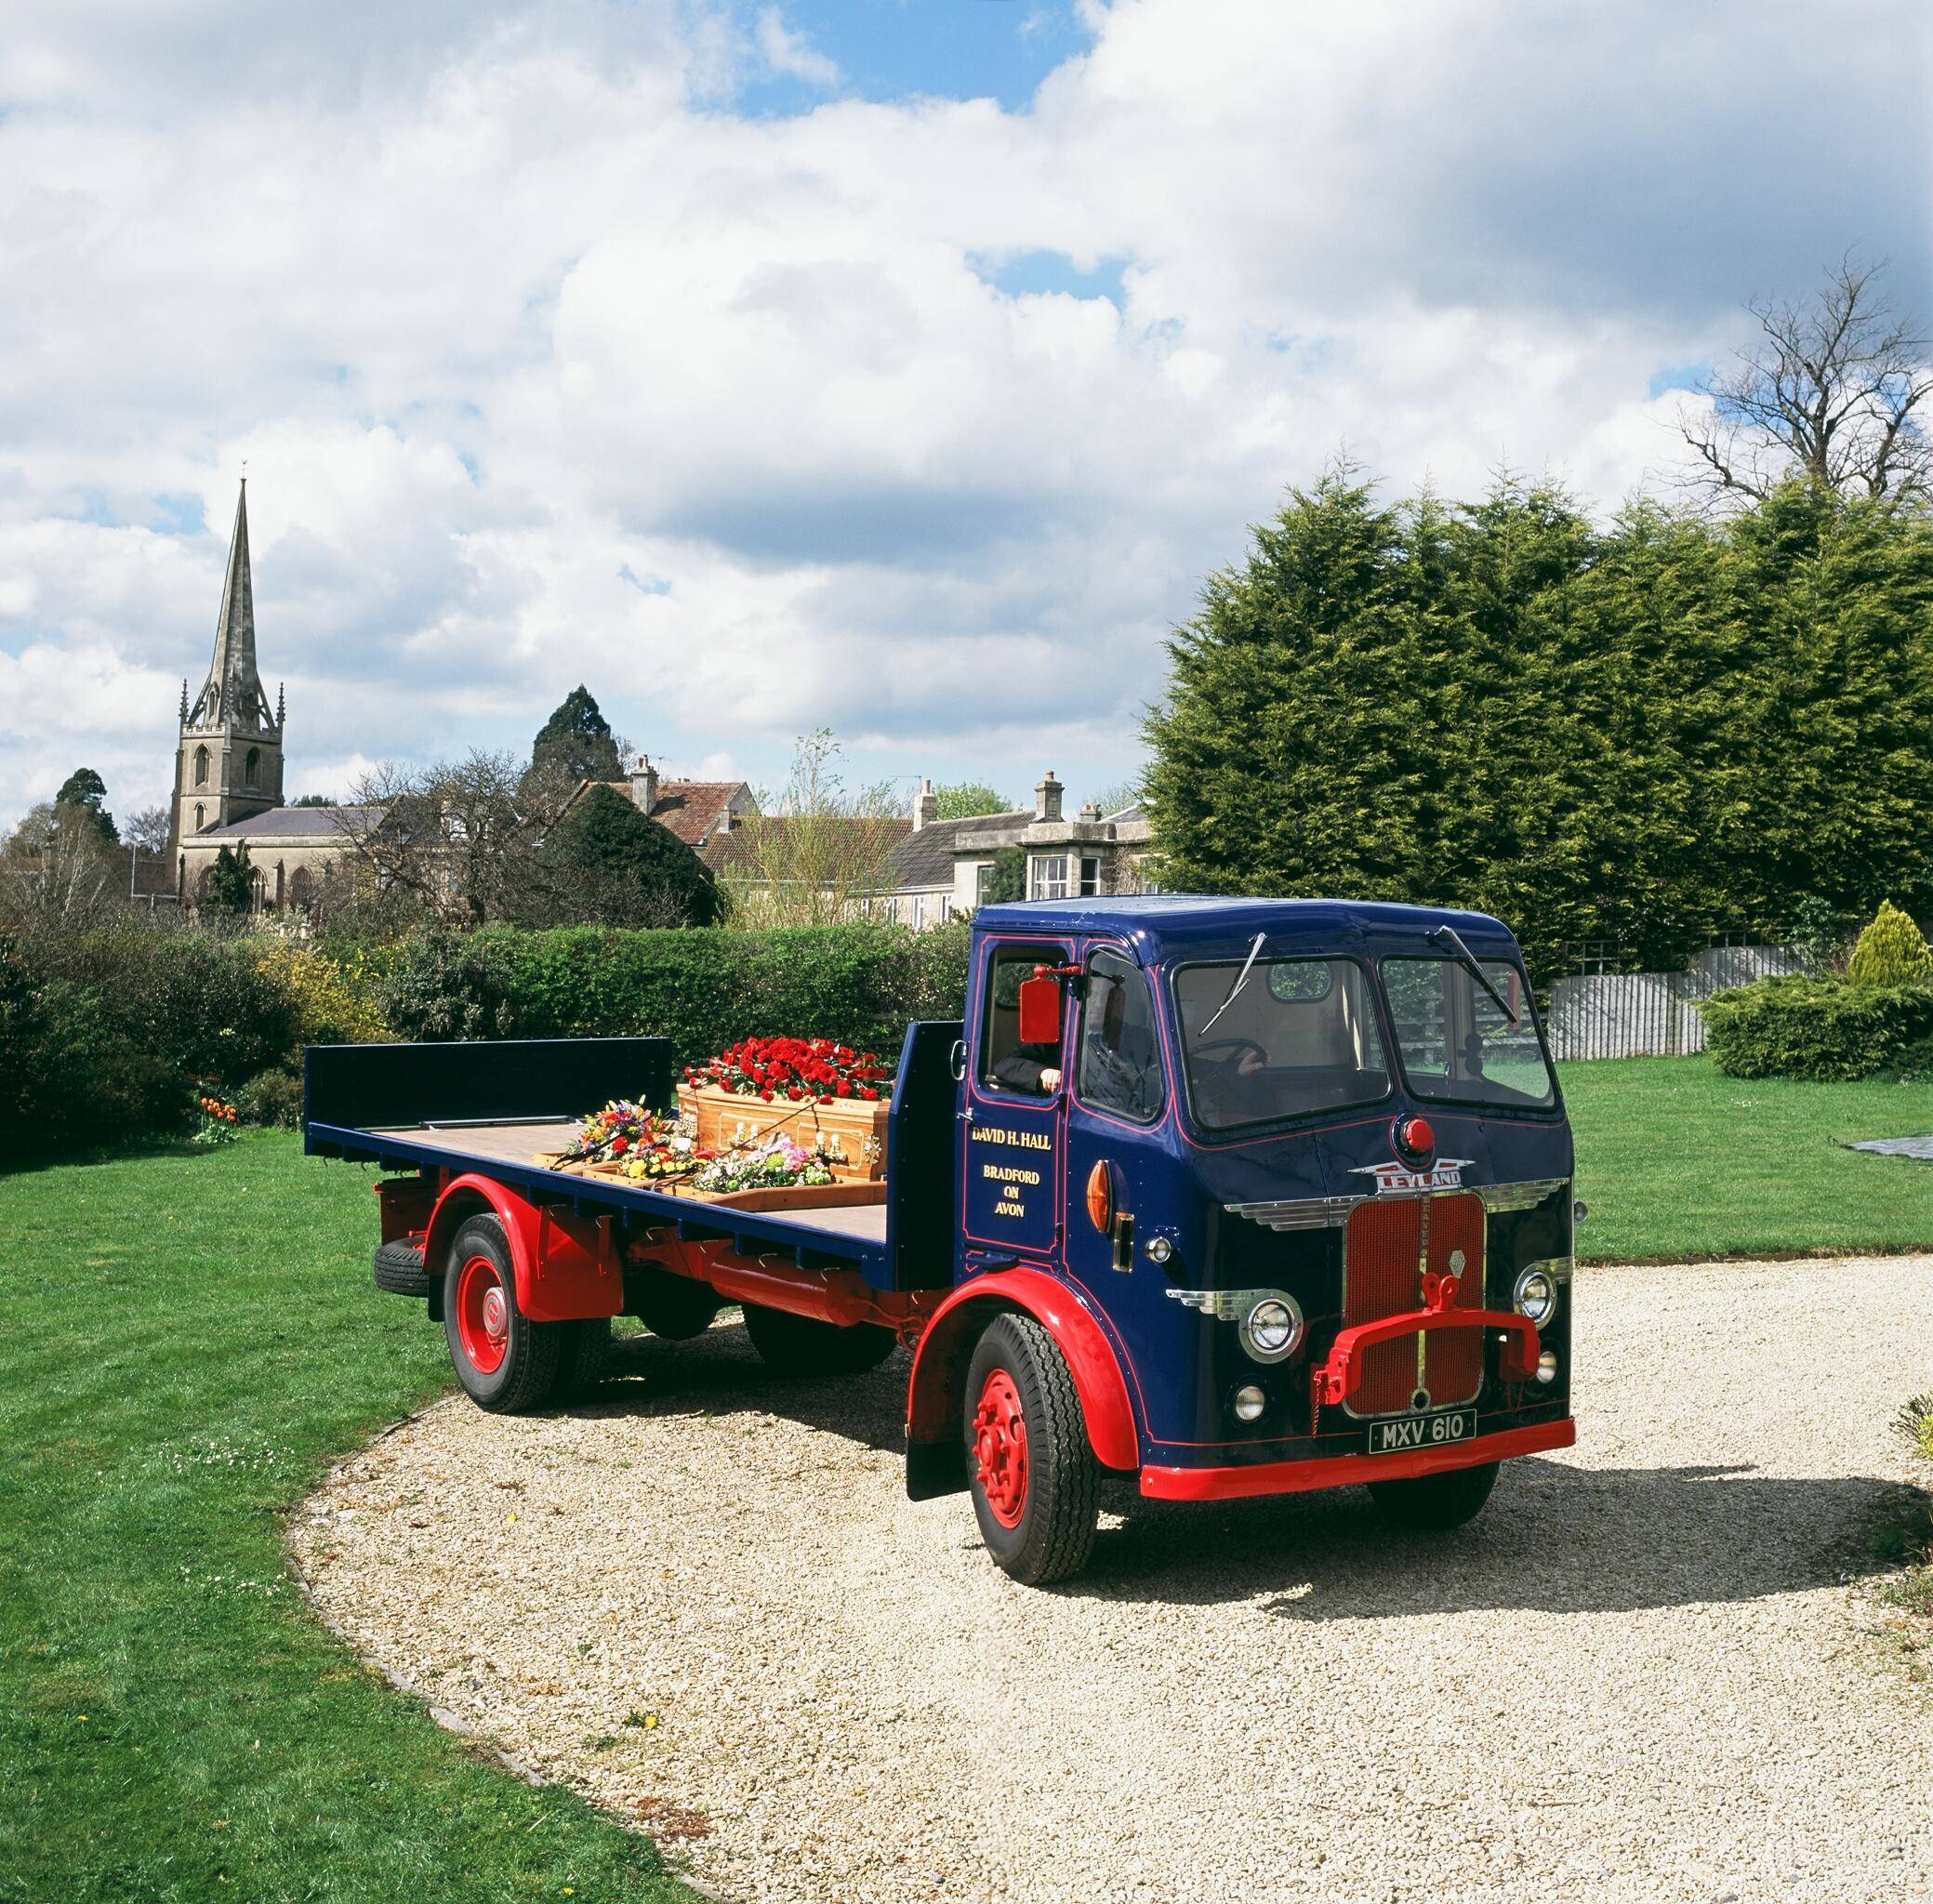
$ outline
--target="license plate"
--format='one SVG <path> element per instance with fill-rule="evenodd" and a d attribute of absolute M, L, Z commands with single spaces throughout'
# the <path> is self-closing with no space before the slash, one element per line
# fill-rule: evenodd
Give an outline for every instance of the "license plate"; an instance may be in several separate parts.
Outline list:
<path fill-rule="evenodd" d="M 1370 1455 L 1400 1451 L 1410 1451 L 1463 1442 L 1476 1436 L 1477 1411 L 1473 1408 L 1450 1412 L 1379 1421 L 1369 1426 L 1368 1451 Z"/>

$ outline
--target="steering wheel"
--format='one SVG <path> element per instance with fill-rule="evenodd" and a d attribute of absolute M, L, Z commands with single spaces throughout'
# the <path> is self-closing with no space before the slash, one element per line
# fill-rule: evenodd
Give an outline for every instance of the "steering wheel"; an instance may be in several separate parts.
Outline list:
<path fill-rule="evenodd" d="M 1193 1049 L 1197 1058 L 1225 1051 L 1228 1057 L 1213 1060 L 1218 1063 L 1239 1064 L 1243 1057 L 1252 1051 L 1259 1064 L 1267 1063 L 1267 1050 L 1253 1038 L 1236 1036 L 1209 1040 L 1196 1045 Z"/>

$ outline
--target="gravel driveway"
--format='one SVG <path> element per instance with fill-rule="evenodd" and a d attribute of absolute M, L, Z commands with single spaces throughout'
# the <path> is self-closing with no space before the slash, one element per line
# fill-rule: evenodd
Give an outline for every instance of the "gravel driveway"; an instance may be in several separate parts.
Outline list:
<path fill-rule="evenodd" d="M 1486 1515 L 1461 1533 L 1426 1539 L 1385 1529 L 1362 1491 L 1199 1508 L 1116 1499 L 1089 1576 L 1051 1593 L 1016 1587 L 983 1555 L 964 1498 L 912 1505 L 904 1499 L 898 1435 L 905 1358 L 855 1381 L 783 1385 L 766 1379 L 735 1327 L 684 1346 L 642 1340 L 600 1404 L 548 1419 L 489 1418 L 460 1400 L 439 1407 L 345 1465 L 297 1520 L 292 1542 L 325 1616 L 377 1662 L 524 1761 L 647 1826 L 698 1881 L 725 1897 L 857 1904 L 1259 1899 L 1910 1900 L 1933 1896 L 1933 1697 L 1873 1634 L 1884 1614 L 1845 1574 L 1863 1567 L 1861 1531 L 1897 1496 L 1906 1460 L 1886 1426 L 1905 1395 L 1933 1386 L 1933 1259 L 1582 1271 L 1579 1283 L 1580 1446 L 1507 1466 Z"/>

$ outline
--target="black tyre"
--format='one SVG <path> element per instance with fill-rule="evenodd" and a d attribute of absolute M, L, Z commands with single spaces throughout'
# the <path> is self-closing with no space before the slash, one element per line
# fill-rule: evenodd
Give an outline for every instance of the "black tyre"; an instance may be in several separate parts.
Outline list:
<path fill-rule="evenodd" d="M 681 1341 L 695 1338 L 709 1328 L 722 1305 L 719 1296 L 708 1284 L 651 1265 L 627 1268 L 625 1289 L 628 1311 L 638 1317 L 652 1333 L 667 1340 Z"/>
<path fill-rule="evenodd" d="M 511 1412 L 541 1405 L 553 1389 L 569 1324 L 534 1324 L 518 1310 L 509 1246 L 501 1223 L 492 1214 L 470 1217 L 456 1232 L 445 1259 L 444 1298 L 445 1329 L 457 1379 L 470 1397 L 488 1412 Z"/>
<path fill-rule="evenodd" d="M 584 1398 L 594 1392 L 610 1371 L 613 1344 L 609 1318 L 589 1318 L 556 1325 L 561 1331 L 562 1344 L 549 1398 L 556 1403 Z"/>
<path fill-rule="evenodd" d="M 777 1373 L 834 1375 L 860 1373 L 875 1368 L 891 1354 L 897 1341 L 893 1330 L 869 1324 L 840 1326 L 748 1302 L 742 1306 L 748 1333 L 763 1362 Z"/>
<path fill-rule="evenodd" d="M 426 1268 L 423 1250 L 414 1244 L 400 1240 L 380 1245 L 375 1252 L 373 1274 L 376 1286 L 384 1291 L 422 1299 L 429 1297 L 433 1280 Z"/>
<path fill-rule="evenodd" d="M 1380 1512 L 1397 1525 L 1414 1529 L 1442 1531 L 1461 1527 L 1474 1518 L 1484 1507 L 1494 1486 L 1501 1464 L 1491 1462 L 1413 1478 L 1370 1482 L 1370 1491 Z"/>
<path fill-rule="evenodd" d="M 1086 1566 L 1095 1538 L 1097 1472 L 1071 1372 L 1049 1332 L 1030 1316 L 1007 1314 L 992 1322 L 979 1340 L 969 1366 L 962 1421 L 971 1494 L 983 1539 L 995 1562 L 1022 1584 L 1041 1585 L 1070 1577 Z"/>

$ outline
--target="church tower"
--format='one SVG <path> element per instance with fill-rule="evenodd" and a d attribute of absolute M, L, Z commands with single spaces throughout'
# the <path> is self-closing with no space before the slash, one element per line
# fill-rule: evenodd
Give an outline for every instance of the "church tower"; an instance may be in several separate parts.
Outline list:
<path fill-rule="evenodd" d="M 258 671 L 244 476 L 208 678 L 192 706 L 183 681 L 173 806 L 171 858 L 196 833 L 281 805 L 284 776 L 284 711 L 280 701 L 271 712 Z"/>

